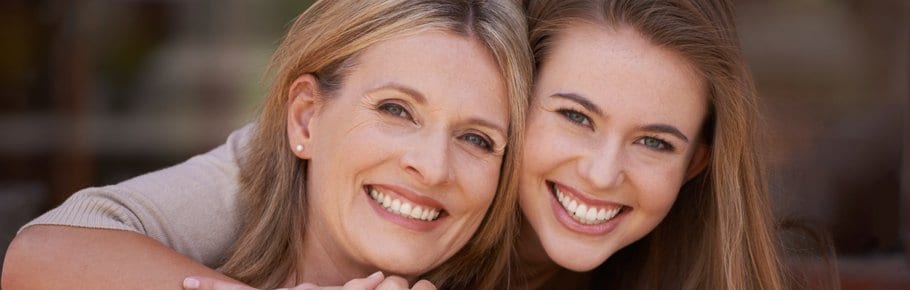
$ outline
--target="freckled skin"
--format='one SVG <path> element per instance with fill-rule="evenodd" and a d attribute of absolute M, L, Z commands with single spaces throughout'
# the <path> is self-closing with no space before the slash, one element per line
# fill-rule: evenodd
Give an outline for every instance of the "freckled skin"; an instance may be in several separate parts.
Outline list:
<path fill-rule="evenodd" d="M 560 33 L 555 41 L 553 49 L 541 65 L 531 106 L 520 187 L 520 201 L 525 220 L 533 229 L 522 234 L 536 235 L 550 260 L 563 267 L 576 271 L 588 271 L 601 264 L 617 251 L 646 235 L 660 222 L 669 211 L 687 174 L 694 169 L 689 163 L 697 149 L 699 130 L 706 115 L 707 99 L 703 83 L 687 61 L 674 52 L 652 45 L 633 30 L 626 28 L 612 30 L 587 24 L 577 24 Z M 569 228 L 559 219 L 551 203 L 556 198 L 549 188 L 548 182 L 556 182 L 574 188 L 588 199 L 623 204 L 625 208 L 615 228 L 604 234 L 583 233 Z M 601 115 L 572 100 L 552 96 L 567 93 L 578 94 L 598 108 Z M 687 138 L 688 142 L 672 134 L 642 129 L 653 124 L 670 125 Z"/>

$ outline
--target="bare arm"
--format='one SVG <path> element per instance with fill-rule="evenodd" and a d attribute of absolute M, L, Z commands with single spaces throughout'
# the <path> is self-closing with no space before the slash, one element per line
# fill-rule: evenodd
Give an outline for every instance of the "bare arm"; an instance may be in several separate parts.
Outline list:
<path fill-rule="evenodd" d="M 224 275 L 180 254 L 149 237 L 136 233 L 126 231 L 80 228 L 64 226 L 36 225 L 28 228 L 21 232 L 10 245 L 4 261 L 1 288 L 10 290 L 23 289 L 182 289 L 182 280 L 188 276 L 204 276 L 234 281 Z"/>

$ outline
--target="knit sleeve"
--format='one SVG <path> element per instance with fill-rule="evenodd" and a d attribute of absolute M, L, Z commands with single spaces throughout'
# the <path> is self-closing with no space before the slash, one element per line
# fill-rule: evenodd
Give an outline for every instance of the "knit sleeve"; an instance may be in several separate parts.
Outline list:
<path fill-rule="evenodd" d="M 83 189 L 73 195 L 61 205 L 27 224 L 23 228 L 33 225 L 57 225 L 130 231 L 146 235 L 182 254 L 213 268 L 219 266 L 237 235 L 241 225 L 237 181 L 239 169 L 236 154 L 253 130 L 251 124 L 231 134 L 227 143 L 209 152 L 194 157 L 180 164 L 131 179 L 115 185 Z"/>

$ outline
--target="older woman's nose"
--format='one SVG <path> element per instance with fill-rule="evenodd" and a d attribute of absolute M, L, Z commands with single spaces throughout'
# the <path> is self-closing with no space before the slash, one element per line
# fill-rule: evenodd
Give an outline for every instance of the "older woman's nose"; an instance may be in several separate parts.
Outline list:
<path fill-rule="evenodd" d="M 433 133 L 421 134 L 410 144 L 414 145 L 406 148 L 400 160 L 401 167 L 418 181 L 429 186 L 444 184 L 451 180 L 451 166 L 454 166 L 449 159 L 449 146 L 451 146 L 448 134 L 441 132 L 431 132 Z"/>

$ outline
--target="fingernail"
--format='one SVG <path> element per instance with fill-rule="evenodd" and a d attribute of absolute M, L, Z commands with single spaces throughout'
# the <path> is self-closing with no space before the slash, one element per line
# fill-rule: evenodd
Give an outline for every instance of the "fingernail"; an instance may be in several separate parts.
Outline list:
<path fill-rule="evenodd" d="M 381 280 L 383 276 L 383 273 L 380 271 L 378 271 L 374 273 L 367 277 L 368 280 L 372 280 L 374 281 Z"/>
<path fill-rule="evenodd" d="M 183 287 L 189 289 L 198 289 L 200 285 L 200 281 L 194 278 L 190 277 L 183 279 Z"/>

